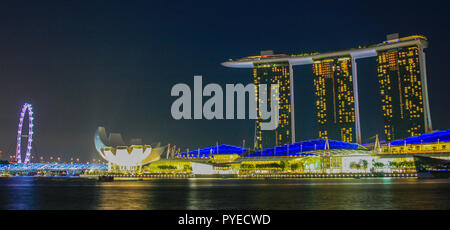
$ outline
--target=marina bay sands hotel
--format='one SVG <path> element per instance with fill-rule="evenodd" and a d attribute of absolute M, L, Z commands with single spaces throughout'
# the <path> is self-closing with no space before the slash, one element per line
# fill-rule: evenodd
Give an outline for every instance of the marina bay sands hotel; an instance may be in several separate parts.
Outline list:
<path fill-rule="evenodd" d="M 399 38 L 398 34 L 387 35 L 387 41 L 377 44 L 335 52 L 296 54 L 289 55 L 281 54 L 276 55 L 271 51 L 263 51 L 260 56 L 253 56 L 222 62 L 223 66 L 235 68 L 253 68 L 253 74 L 254 84 L 279 84 L 279 127 L 274 131 L 261 130 L 261 119 L 257 119 L 255 135 L 255 149 L 264 149 L 295 142 L 294 97 L 293 71 L 292 66 L 312 64 L 316 112 L 319 129 L 318 136 L 319 138 L 361 143 L 361 135 L 358 91 L 357 60 L 363 58 L 376 57 L 379 93 L 382 113 L 384 118 L 384 140 L 389 141 L 423 134 L 432 130 L 428 98 L 426 68 L 424 48 L 428 45 L 427 38 L 423 36 L 412 36 Z M 256 100 L 261 100 L 256 92 Z"/>

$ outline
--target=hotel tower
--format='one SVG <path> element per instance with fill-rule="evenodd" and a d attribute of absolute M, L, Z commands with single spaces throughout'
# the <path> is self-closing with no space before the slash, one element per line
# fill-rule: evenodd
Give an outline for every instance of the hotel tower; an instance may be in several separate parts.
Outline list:
<path fill-rule="evenodd" d="M 385 50 L 378 52 L 377 61 L 378 80 L 382 109 L 384 120 L 384 134 L 387 141 L 406 138 L 412 136 L 417 136 L 431 131 L 431 121 L 429 111 L 425 64 L 425 55 L 423 50 L 424 46 L 420 44 L 401 47 Z M 401 41 L 396 36 L 387 41 L 390 42 Z"/>
<path fill-rule="evenodd" d="M 353 88 L 351 57 L 344 57 L 328 58 L 314 61 L 313 66 L 313 75 L 315 102 L 319 132 L 319 138 L 326 139 L 341 140 L 347 142 L 354 142 L 356 137 L 355 126 L 355 104 Z"/>
<path fill-rule="evenodd" d="M 279 84 L 280 109 L 279 126 L 275 131 L 266 131 L 260 130 L 261 120 L 257 119 L 255 133 L 255 149 L 269 148 L 295 142 L 294 117 L 294 101 L 293 76 L 292 65 L 312 65 L 313 72 L 312 81 L 314 89 L 316 115 L 318 127 L 318 137 L 362 144 L 360 124 L 358 89 L 357 60 L 363 58 L 376 57 L 379 88 L 381 104 L 380 113 L 384 118 L 384 140 L 389 141 L 429 133 L 432 129 L 428 98 L 426 69 L 424 48 L 428 47 L 428 40 L 423 36 L 418 35 L 401 38 L 396 34 L 391 34 L 384 42 L 341 51 L 322 53 L 283 54 L 263 53 L 259 56 L 253 56 L 222 62 L 223 66 L 235 68 L 253 68 L 254 84 Z"/>
<path fill-rule="evenodd" d="M 257 117 L 255 131 L 255 149 L 261 149 L 272 148 L 276 146 L 283 145 L 295 142 L 294 124 L 293 109 L 293 96 L 292 73 L 293 75 L 292 66 L 287 62 L 277 62 L 273 63 L 267 63 L 255 64 L 253 70 L 253 78 L 255 86 L 262 84 L 267 85 L 268 94 L 267 98 L 259 98 L 258 87 L 255 92 L 256 100 L 260 102 L 267 99 L 267 106 L 270 107 L 270 95 L 272 94 L 270 84 L 278 84 L 278 90 L 279 116 L 278 127 L 274 130 L 261 130 L 261 122 L 267 122 L 269 121 L 262 120 L 259 114 L 259 107 L 260 103 L 257 103 Z M 264 56 L 272 55 L 270 53 Z"/>

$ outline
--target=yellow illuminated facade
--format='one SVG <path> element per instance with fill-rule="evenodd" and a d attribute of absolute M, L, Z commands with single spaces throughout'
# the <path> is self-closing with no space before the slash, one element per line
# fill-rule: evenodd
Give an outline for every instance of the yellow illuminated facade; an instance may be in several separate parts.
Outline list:
<path fill-rule="evenodd" d="M 209 161 L 212 163 L 228 163 L 232 162 L 238 158 L 241 157 L 237 154 L 216 154 L 218 155 L 214 155 L 212 159 Z"/>
<path fill-rule="evenodd" d="M 291 80 L 291 65 L 287 62 L 282 62 L 278 63 L 269 63 L 255 64 L 253 71 L 254 82 L 255 86 L 266 83 L 268 91 L 268 96 L 275 92 L 270 92 L 270 84 L 278 84 L 279 106 L 279 117 L 278 128 L 274 130 L 261 130 L 261 122 L 268 122 L 261 119 L 259 112 L 259 103 L 257 103 L 257 116 L 255 134 L 255 149 L 265 149 L 292 143 L 294 138 L 293 120 L 292 113 L 293 115 Z M 269 100 L 267 104 L 270 109 L 270 98 L 260 98 L 257 86 L 255 89 L 255 94 L 257 102 L 261 102 L 263 100 Z"/>
<path fill-rule="evenodd" d="M 191 162 L 187 161 L 175 160 L 161 160 L 159 161 L 153 162 L 143 168 L 143 172 L 146 173 L 180 173 L 190 171 L 192 170 Z"/>
<path fill-rule="evenodd" d="M 433 153 L 437 154 L 446 153 L 450 153 L 450 143 L 448 142 L 435 142 L 435 143 L 413 144 L 409 144 L 393 146 L 387 145 L 381 146 L 377 151 L 381 154 L 426 154 Z M 444 157 L 438 157 L 440 158 L 446 159 L 450 159 L 448 155 L 446 158 Z"/>
<path fill-rule="evenodd" d="M 355 104 L 353 88 L 352 65 L 351 57 L 339 57 L 319 60 L 315 60 L 313 64 L 314 90 L 318 125 L 319 129 L 319 138 L 328 139 L 339 140 L 347 142 L 355 142 Z"/>
<path fill-rule="evenodd" d="M 377 62 L 378 79 L 380 92 L 382 109 L 384 120 L 384 134 L 387 141 L 406 138 L 412 136 L 417 136 L 425 133 L 424 103 L 423 92 L 423 83 L 421 79 L 421 72 L 419 58 L 419 46 L 411 46 L 384 51 L 378 53 Z"/>

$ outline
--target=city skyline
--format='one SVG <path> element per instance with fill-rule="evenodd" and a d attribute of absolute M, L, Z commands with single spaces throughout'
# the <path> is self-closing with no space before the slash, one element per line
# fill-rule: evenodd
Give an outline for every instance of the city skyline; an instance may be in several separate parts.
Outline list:
<path fill-rule="evenodd" d="M 371 26 L 366 28 L 351 24 L 339 35 L 337 28 L 322 32 L 318 29 L 336 14 L 320 18 L 310 25 L 301 22 L 313 18 L 314 12 L 333 12 L 333 4 L 319 11 L 303 12 L 290 36 L 279 36 L 265 28 L 271 25 L 286 28 L 274 15 L 262 20 L 268 24 L 251 27 L 238 25 L 240 20 L 247 20 L 259 14 L 238 10 L 241 14 L 235 18 L 226 17 L 232 8 L 227 6 L 205 5 L 213 10 L 197 15 L 193 12 L 183 11 L 183 5 L 145 4 L 123 7 L 115 3 L 105 7 L 101 14 L 96 11 L 98 4 L 93 3 L 85 8 L 74 3 L 70 11 L 61 10 L 53 11 L 56 7 L 49 4 L 31 5 L 27 8 L 11 3 L 8 12 L 2 13 L 7 20 L 3 20 L 2 24 L 6 34 L 0 46 L 1 74 L 3 82 L 1 89 L 1 115 L 0 150 L 14 152 L 20 106 L 26 102 L 32 103 L 36 118 L 34 153 L 78 153 L 83 159 L 91 159 L 95 152 L 92 137 L 97 126 L 103 125 L 115 132 L 128 133 L 127 139 L 142 137 L 146 143 L 172 143 L 191 149 L 213 144 L 218 140 L 224 144 L 240 145 L 245 138 L 248 144 L 253 140 L 254 121 L 173 121 L 170 116 L 170 87 L 179 82 L 189 82 L 193 75 L 202 74 L 206 82 L 228 83 L 251 82 L 251 72 L 246 70 L 230 70 L 218 64 L 225 59 L 253 54 L 258 55 L 259 51 L 271 49 L 281 53 L 325 51 L 371 43 L 383 40 L 386 34 L 398 32 L 402 35 L 422 34 L 429 38 L 431 44 L 427 51 L 427 67 L 433 128 L 437 130 L 447 129 L 450 125 L 448 120 L 449 102 L 439 99 L 447 97 L 445 83 L 450 71 L 442 62 L 450 52 L 445 44 L 450 34 L 435 28 L 449 22 L 446 15 L 437 6 L 425 6 L 419 10 L 425 17 L 412 23 L 399 17 L 398 21 L 377 26 L 369 23 L 374 20 L 389 21 L 378 16 L 377 6 L 357 21 L 362 24 Z M 311 139 L 316 136 L 317 128 L 312 125 L 315 119 L 308 103 L 313 96 L 312 77 L 296 78 L 300 76 L 312 76 L 312 70 L 295 66 L 295 135 L 297 141 Z M 361 85 L 367 87 L 367 91 L 377 92 L 375 77 L 377 73 L 369 73 L 376 65 L 375 58 L 358 62 L 358 68 Z M 362 140 L 367 143 L 376 134 L 382 132 L 382 116 L 371 120 L 361 120 Z M 361 114 L 369 114 L 377 110 L 369 107 L 380 99 L 376 96 L 368 97 L 361 91 L 360 100 Z M 214 14 L 222 15 L 224 19 L 216 19 L 217 29 L 205 21 Z M 315 10 L 318 5 L 313 2 L 301 6 Z M 265 39 L 252 39 L 250 34 L 264 35 Z M 342 9 L 346 18 L 356 14 Z M 412 12 L 420 12 L 411 6 L 404 6 Z M 118 12 L 123 16 L 119 20 L 114 17 Z M 166 29 L 179 24 L 176 30 Z M 266 6 L 256 6 L 261 12 Z M 433 21 L 440 21 L 441 25 L 433 25 Z M 178 16 L 172 13 L 164 16 L 167 12 L 178 12 Z M 354 6 L 364 9 L 363 3 Z M 175 65 L 172 60 L 183 60 Z M 294 6 L 289 12 L 297 13 Z M 212 28 L 207 33 L 203 30 L 207 28 Z M 399 12 L 406 17 L 409 13 Z M 205 8 L 199 7 L 197 13 Z M 230 24 L 235 27 L 223 27 Z"/>

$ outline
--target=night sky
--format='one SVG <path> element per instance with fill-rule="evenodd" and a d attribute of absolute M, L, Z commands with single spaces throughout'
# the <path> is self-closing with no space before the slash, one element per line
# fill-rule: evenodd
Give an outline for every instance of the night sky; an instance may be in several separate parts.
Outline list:
<path fill-rule="evenodd" d="M 170 107 L 175 98 L 170 96 L 171 87 L 180 82 L 193 86 L 193 75 L 203 75 L 204 84 L 216 82 L 221 85 L 252 82 L 251 69 L 228 69 L 219 64 L 227 59 L 260 54 L 260 50 L 274 49 L 276 53 L 325 52 L 385 41 L 386 34 L 398 32 L 402 36 L 421 34 L 429 38 L 430 45 L 426 52 L 431 111 L 433 128 L 439 130 L 450 128 L 450 107 L 448 87 L 450 47 L 449 15 L 447 8 L 431 1 L 396 1 L 371 3 L 364 1 L 347 2 L 341 1 L 258 1 L 254 2 L 232 1 L 177 2 L 131 1 L 17 1 L 0 2 L 0 150 L 4 151 L 0 158 L 5 158 L 14 152 L 19 110 L 24 102 L 33 103 L 35 115 L 35 134 L 33 152 L 37 156 L 79 157 L 83 160 L 99 159 L 94 149 L 93 136 L 97 126 L 102 125 L 109 131 L 122 133 L 125 139 L 140 137 L 147 143 L 174 143 L 183 148 L 195 148 L 215 145 L 217 140 L 225 144 L 241 145 L 243 138 L 252 143 L 255 122 L 251 120 L 185 120 L 175 121 L 170 114 Z M 371 141 L 374 134 L 382 132 L 382 120 L 378 98 L 375 58 L 358 60 L 358 68 L 362 133 L 364 141 Z M 312 70 L 310 65 L 294 67 L 295 90 L 296 132 L 298 141 L 317 137 L 314 114 Z"/>

